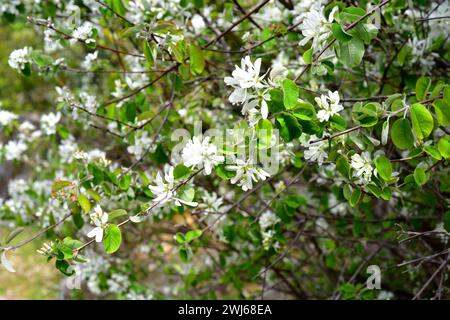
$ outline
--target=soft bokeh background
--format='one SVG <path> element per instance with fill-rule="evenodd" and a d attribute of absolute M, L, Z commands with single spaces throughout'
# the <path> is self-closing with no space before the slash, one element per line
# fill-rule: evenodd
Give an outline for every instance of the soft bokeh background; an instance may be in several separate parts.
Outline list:
<path fill-rule="evenodd" d="M 8 66 L 8 58 L 11 51 L 29 44 L 39 48 L 41 39 L 37 38 L 33 30 L 20 23 L 6 26 L 0 24 L 0 100 L 1 108 L 29 116 L 36 110 L 44 110 L 49 108 L 46 94 L 48 84 L 42 78 L 38 81 L 34 78 L 18 77 L 16 72 Z M 0 266 L 0 299 L 54 299 L 59 298 L 60 292 L 59 288 L 62 277 L 52 264 L 55 262 L 45 263 L 45 258 L 35 252 L 41 245 L 44 239 L 40 239 L 17 250 L 14 255 L 8 255 L 17 272 L 10 273 Z M 14 175 L 25 176 L 28 174 L 19 168 L 14 168 L 4 165 L 0 165 L 0 197 L 5 197 L 8 180 Z M 40 230 L 28 228 L 13 241 L 17 243 L 32 236 Z M 0 225 L 0 238 L 3 239 L 10 231 L 8 226 Z M 0 141 L 4 140 L 0 133 Z"/>

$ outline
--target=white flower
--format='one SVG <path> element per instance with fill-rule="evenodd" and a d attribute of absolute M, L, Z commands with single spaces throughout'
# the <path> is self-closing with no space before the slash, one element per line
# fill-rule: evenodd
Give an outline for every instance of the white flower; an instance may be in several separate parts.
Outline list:
<path fill-rule="evenodd" d="M 259 179 L 264 180 L 271 175 L 269 174 L 261 168 L 259 168 L 249 161 L 251 160 L 244 161 L 240 159 L 235 158 L 234 161 L 235 164 L 226 166 L 226 170 L 236 171 L 236 175 L 229 181 L 233 184 L 235 184 L 239 181 L 238 185 L 241 186 L 243 191 L 249 190 L 253 188 L 253 182 L 257 182 Z"/>
<path fill-rule="evenodd" d="M 83 107 L 87 110 L 92 113 L 96 113 L 97 109 L 97 105 L 98 105 L 96 96 L 90 95 L 84 92 L 80 93 L 80 99 L 83 104 Z"/>
<path fill-rule="evenodd" d="M 56 33 L 54 30 L 50 29 L 46 29 L 44 32 L 44 47 L 46 52 L 52 52 L 62 47 L 59 42 L 59 39 L 55 38 L 56 34 Z"/>
<path fill-rule="evenodd" d="M 19 117 L 17 115 L 11 112 L 5 110 L 1 110 L 0 108 L 0 125 L 2 126 L 6 126 L 14 120 L 15 120 Z"/>
<path fill-rule="evenodd" d="M 55 89 L 57 93 L 57 102 L 64 103 L 68 104 L 69 105 L 74 102 L 75 99 L 70 90 L 66 87 L 60 87 L 56 86 Z"/>
<path fill-rule="evenodd" d="M 148 136 L 148 132 L 143 130 L 142 134 L 135 136 L 135 139 L 134 144 L 127 147 L 127 151 L 131 154 L 132 154 L 138 159 L 142 158 L 145 152 L 149 149 L 149 152 L 153 152 L 156 147 L 156 143 L 154 146 L 150 146 L 151 142 L 152 144 L 152 139 Z"/>
<path fill-rule="evenodd" d="M 86 160 L 87 158 L 88 162 L 94 162 L 103 166 L 108 166 L 111 162 L 110 160 L 106 158 L 106 154 L 104 151 L 97 149 L 92 149 L 94 150 L 90 150 L 86 155 Z"/>
<path fill-rule="evenodd" d="M 326 149 L 328 145 L 327 141 L 324 140 L 311 144 L 308 142 L 304 145 L 309 148 L 308 149 L 304 151 L 304 159 L 312 162 L 316 162 L 320 165 L 322 165 L 325 159 L 326 160 L 328 156 L 328 155 L 326 151 L 324 150 Z M 317 139 L 316 135 L 312 135 L 309 141 L 312 141 Z"/>
<path fill-rule="evenodd" d="M 38 253 L 44 256 L 48 256 L 52 253 L 53 249 L 53 245 L 54 245 L 53 241 L 48 242 L 50 243 L 44 243 L 42 247 L 36 251 L 38 252 Z"/>
<path fill-rule="evenodd" d="M 247 56 L 241 60 L 241 67 L 236 65 L 235 69 L 232 73 L 232 77 L 225 77 L 224 80 L 226 84 L 234 87 L 235 88 L 247 89 L 250 88 L 262 88 L 263 86 L 262 81 L 265 75 L 259 77 L 261 65 L 261 58 L 257 59 L 254 64 L 251 61 L 250 56 Z"/>
<path fill-rule="evenodd" d="M 273 238 L 275 234 L 275 231 L 272 229 L 268 229 L 270 230 L 264 230 L 261 232 L 262 238 L 263 247 L 265 250 L 269 250 L 272 245 L 276 250 L 277 250 L 279 246 L 279 242 L 273 243 Z"/>
<path fill-rule="evenodd" d="M 158 172 L 155 181 L 157 185 L 149 185 L 149 188 L 156 197 L 152 201 L 157 204 L 158 207 L 162 207 L 166 203 L 174 199 L 176 206 L 181 206 L 181 203 L 191 206 L 197 206 L 197 202 L 185 201 L 175 197 L 174 172 L 174 167 L 170 166 L 164 166 L 164 180 L 160 172 Z"/>
<path fill-rule="evenodd" d="M 207 175 L 211 174 L 212 168 L 217 165 L 224 161 L 224 157 L 218 154 L 218 150 L 216 146 L 210 142 L 210 137 L 205 137 L 202 141 L 201 137 L 193 137 L 185 146 L 182 151 L 182 157 L 184 165 L 188 167 L 196 167 L 200 169 L 204 168 L 205 174 Z"/>
<path fill-rule="evenodd" d="M 15 273 L 16 271 L 9 260 L 8 260 L 6 256 L 6 251 L 8 250 L 4 250 L 1 255 L 0 261 L 4 268 L 8 271 L 12 273 Z"/>
<path fill-rule="evenodd" d="M 328 90 L 328 97 L 322 94 L 320 98 L 316 96 L 315 100 L 321 110 L 318 111 L 317 116 L 320 122 L 328 121 L 330 117 L 338 113 L 344 109 L 340 103 L 340 99 L 338 91 L 332 92 Z"/>
<path fill-rule="evenodd" d="M 263 230 L 269 229 L 270 228 L 277 224 L 280 220 L 271 210 L 265 212 L 260 216 L 259 221 L 260 228 Z"/>
<path fill-rule="evenodd" d="M 56 124 L 60 121 L 61 117 L 61 113 L 59 112 L 57 113 L 50 113 L 42 116 L 41 119 L 41 130 L 47 135 L 51 135 L 55 133 L 56 131 Z"/>
<path fill-rule="evenodd" d="M 69 138 L 62 141 L 61 142 L 58 147 L 58 151 L 62 161 L 65 163 L 69 163 L 72 162 L 75 157 L 76 152 L 77 154 L 78 147 L 76 143 L 72 137 Z"/>
<path fill-rule="evenodd" d="M 90 217 L 92 222 L 96 227 L 90 231 L 87 235 L 90 238 L 95 238 L 96 243 L 97 242 L 101 242 L 103 239 L 104 229 L 106 228 L 109 216 L 108 213 L 104 212 L 100 206 L 101 205 L 96 205 L 93 212 L 90 215 Z"/>
<path fill-rule="evenodd" d="M 19 70 L 19 71 L 24 69 L 26 64 L 30 62 L 31 61 L 31 57 L 30 57 L 32 49 L 28 47 L 23 47 L 25 48 L 15 50 L 10 54 L 8 62 L 9 66 L 12 68 Z"/>
<path fill-rule="evenodd" d="M 353 176 L 359 178 L 359 183 L 364 184 L 365 184 L 369 183 L 372 175 L 373 169 L 373 168 L 370 163 L 371 159 L 369 153 L 363 151 L 362 156 L 358 154 L 354 154 L 351 158 L 351 166 L 354 170 L 353 172 Z"/>
<path fill-rule="evenodd" d="M 98 51 L 93 52 L 95 53 L 88 53 L 85 58 L 83 62 L 82 61 L 82 65 L 85 69 L 89 70 L 92 66 L 93 63 L 97 60 L 98 56 Z"/>
<path fill-rule="evenodd" d="M 12 161 L 13 160 L 19 160 L 22 153 L 26 151 L 27 149 L 27 145 L 21 140 L 16 141 L 12 140 L 10 140 L 5 146 L 5 156 L 6 160 Z"/>
<path fill-rule="evenodd" d="M 194 29 L 197 34 L 201 32 L 201 31 L 205 29 L 206 25 L 203 19 L 199 14 L 195 14 L 191 19 L 191 23 Z"/>
<path fill-rule="evenodd" d="M 144 72 L 139 73 L 125 73 L 125 81 L 128 86 L 133 90 L 139 88 L 148 83 L 148 74 Z M 145 70 L 145 60 L 135 56 L 128 55 L 124 59 L 129 66 L 130 70 L 137 71 L 141 70 Z"/>
<path fill-rule="evenodd" d="M 303 46 L 311 40 L 313 41 L 312 47 L 314 51 L 318 50 L 321 46 L 323 42 L 327 39 L 330 34 L 330 26 L 334 19 L 334 15 L 338 8 L 339 7 L 334 7 L 331 12 L 327 21 L 323 13 L 323 7 L 317 8 L 313 6 L 308 13 L 303 15 L 303 22 L 299 27 L 304 37 L 300 42 L 300 46 Z"/>
<path fill-rule="evenodd" d="M 213 192 L 211 193 L 205 192 L 203 196 L 202 197 L 202 203 L 199 204 L 198 208 L 203 210 L 201 211 L 206 215 L 210 213 L 217 213 L 221 212 L 221 207 L 223 203 L 223 199 Z"/>
<path fill-rule="evenodd" d="M 90 38 L 92 34 L 93 28 L 90 22 L 84 22 L 81 26 L 75 29 L 72 34 L 72 38 L 69 40 L 71 44 L 75 44 L 78 40 L 88 43 L 94 42 L 95 40 Z"/>
<path fill-rule="evenodd" d="M 28 142 L 33 140 L 37 138 L 41 135 L 40 130 L 34 131 L 35 127 L 32 123 L 28 121 L 23 121 L 20 125 L 18 129 L 19 133 L 19 140 L 23 140 L 24 142 Z"/>

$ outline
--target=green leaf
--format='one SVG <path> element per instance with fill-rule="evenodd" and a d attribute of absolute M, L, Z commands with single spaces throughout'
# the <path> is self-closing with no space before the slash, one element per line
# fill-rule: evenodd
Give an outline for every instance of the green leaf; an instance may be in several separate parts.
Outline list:
<path fill-rule="evenodd" d="M 425 146 L 424 149 L 425 152 L 433 158 L 437 160 L 441 160 L 442 158 L 442 157 L 439 151 L 436 147 L 432 146 Z"/>
<path fill-rule="evenodd" d="M 352 38 L 352 36 L 348 33 L 343 30 L 340 24 L 336 23 L 333 23 L 332 26 L 332 31 L 333 35 L 336 39 L 337 40 L 341 42 L 347 42 L 351 40 Z"/>
<path fill-rule="evenodd" d="M 265 119 L 260 119 L 256 127 L 256 134 L 258 138 L 258 148 L 262 149 L 269 148 L 271 145 L 272 131 L 272 124 L 269 120 Z"/>
<path fill-rule="evenodd" d="M 5 243 L 6 246 L 8 244 L 21 233 L 25 230 L 23 227 L 18 227 L 11 231 L 6 238 Z"/>
<path fill-rule="evenodd" d="M 332 128 L 338 131 L 342 131 L 346 129 L 347 128 L 347 124 L 345 120 L 341 115 L 337 114 L 334 114 L 330 119 L 329 123 Z"/>
<path fill-rule="evenodd" d="M 185 237 L 185 241 L 188 243 L 189 243 L 195 239 L 199 238 L 202 234 L 202 231 L 198 229 L 194 230 L 192 230 L 187 232 Z"/>
<path fill-rule="evenodd" d="M 418 186 L 421 186 L 427 182 L 428 178 L 426 173 L 424 169 L 420 167 L 416 167 L 416 168 L 414 171 L 414 179 Z"/>
<path fill-rule="evenodd" d="M 110 212 L 109 213 L 108 217 L 108 221 L 111 221 L 118 218 L 123 216 L 127 216 L 128 214 L 126 210 L 122 209 L 117 209 Z"/>
<path fill-rule="evenodd" d="M 184 200 L 185 201 L 189 202 L 193 201 L 193 200 L 195 196 L 195 190 L 194 188 L 189 186 L 186 186 L 182 188 L 180 192 L 180 199 Z"/>
<path fill-rule="evenodd" d="M 345 178 L 349 178 L 350 176 L 350 166 L 348 160 L 346 159 L 342 156 L 341 156 L 337 159 L 336 164 L 336 168 L 340 174 L 341 173 Z"/>
<path fill-rule="evenodd" d="M 431 114 L 426 107 L 419 103 L 415 103 L 411 108 L 411 118 L 413 126 L 414 131 L 418 139 L 422 140 L 424 138 L 428 137 L 431 133 L 433 129 L 433 118 Z"/>
<path fill-rule="evenodd" d="M 370 44 L 371 41 L 376 37 L 378 33 L 378 29 L 375 25 L 366 23 L 358 23 L 353 29 L 349 30 L 349 33 L 354 37 L 356 37 L 361 40 L 366 44 Z"/>
<path fill-rule="evenodd" d="M 376 167 L 379 175 L 383 180 L 388 181 L 391 179 L 392 175 L 392 165 L 389 159 L 383 155 L 377 157 L 374 161 Z"/>
<path fill-rule="evenodd" d="M 276 120 L 276 125 L 277 127 L 280 131 L 280 135 L 284 140 L 288 142 L 299 137 L 302 133 L 303 128 L 302 127 L 298 122 L 296 118 L 293 116 L 287 113 L 283 113 L 277 117 Z"/>
<path fill-rule="evenodd" d="M 111 254 L 117 251 L 119 248 L 121 244 L 122 240 L 122 235 L 120 229 L 117 225 L 113 224 L 112 224 L 107 227 L 105 231 L 105 235 L 103 239 L 103 244 L 105 251 L 107 254 Z"/>
<path fill-rule="evenodd" d="M 80 194 L 78 197 L 78 202 L 85 213 L 88 214 L 91 209 L 91 205 L 89 200 L 84 194 Z"/>
<path fill-rule="evenodd" d="M 442 99 L 438 99 L 433 102 L 433 106 L 436 114 L 439 125 L 444 126 L 450 125 L 450 103 Z"/>
<path fill-rule="evenodd" d="M 22 74 L 27 77 L 31 76 L 31 70 L 32 72 L 31 65 L 28 61 L 21 70 Z"/>
<path fill-rule="evenodd" d="M 269 108 L 269 112 L 272 113 L 280 112 L 280 111 L 284 110 L 283 94 L 281 90 L 277 89 L 272 89 L 268 92 L 270 96 L 270 100 L 267 103 Z"/>
<path fill-rule="evenodd" d="M 132 177 L 129 175 L 123 175 L 119 182 L 119 187 L 123 190 L 128 190 L 129 186 L 130 186 L 131 180 Z"/>
<path fill-rule="evenodd" d="M 450 137 L 448 136 L 443 136 L 439 141 L 437 146 L 439 151 L 442 156 L 443 157 L 447 159 L 448 158 L 450 158 Z"/>
<path fill-rule="evenodd" d="M 61 181 L 57 181 L 52 185 L 51 192 L 52 194 L 56 193 L 61 190 L 67 187 L 72 186 L 72 182 L 71 181 L 59 180 Z"/>
<path fill-rule="evenodd" d="M 236 172 L 234 171 L 230 171 L 226 169 L 225 170 L 225 165 L 222 164 L 215 167 L 215 171 L 220 178 L 224 180 L 228 180 L 235 176 Z"/>
<path fill-rule="evenodd" d="M 202 73 L 205 67 L 205 60 L 203 55 L 203 51 L 197 46 L 193 44 L 192 43 L 189 47 L 190 55 L 190 61 L 191 73 L 194 75 L 198 75 Z"/>
<path fill-rule="evenodd" d="M 70 276 L 74 274 L 75 272 L 67 261 L 63 260 L 56 260 L 55 265 L 56 269 L 60 271 L 62 273 L 67 276 Z"/>
<path fill-rule="evenodd" d="M 352 193 L 350 199 L 350 205 L 351 207 L 355 207 L 358 203 L 360 199 L 362 194 L 361 190 L 357 189 L 355 189 Z"/>
<path fill-rule="evenodd" d="M 424 100 L 425 97 L 431 84 L 431 79 L 428 77 L 421 76 L 417 81 L 416 84 L 415 92 L 416 90 L 416 96 L 418 101 Z"/>
<path fill-rule="evenodd" d="M 179 164 L 175 167 L 174 172 L 174 177 L 176 180 L 181 179 L 187 178 L 190 174 L 191 170 L 189 168 L 182 164 Z"/>
<path fill-rule="evenodd" d="M 303 54 L 303 59 L 306 64 L 311 64 L 313 60 L 313 51 L 311 47 L 310 49 L 306 50 Z"/>
<path fill-rule="evenodd" d="M 344 8 L 340 14 L 340 17 L 343 22 L 350 22 L 350 23 L 355 21 L 365 14 L 365 10 L 361 8 L 357 7 L 346 7 L 348 8 Z"/>
<path fill-rule="evenodd" d="M 182 233 L 178 232 L 177 232 L 175 236 L 175 239 L 178 244 L 183 244 L 185 241 L 184 235 Z"/>
<path fill-rule="evenodd" d="M 353 119 L 363 127 L 372 127 L 378 123 L 378 111 L 380 107 L 379 103 L 371 102 L 364 105 L 360 103 L 355 103 L 355 104 L 352 110 Z"/>
<path fill-rule="evenodd" d="M 391 131 L 391 138 L 395 146 L 400 149 L 404 150 L 409 149 L 413 146 L 414 142 L 414 138 L 411 131 L 411 127 L 410 123 L 408 119 L 399 119 L 394 122 Z"/>
<path fill-rule="evenodd" d="M 283 91 L 283 98 L 284 106 L 288 109 L 292 109 L 297 105 L 297 101 L 299 93 L 299 89 L 295 83 L 292 80 L 288 79 L 284 79 L 281 84 Z"/>
<path fill-rule="evenodd" d="M 292 114 L 297 118 L 301 120 L 310 121 L 316 118 L 316 112 L 314 107 L 311 103 L 304 101 L 299 101 L 296 106 L 295 109 L 292 110 Z"/>
<path fill-rule="evenodd" d="M 187 262 L 191 259 L 190 258 L 189 252 L 187 248 L 183 246 L 182 245 L 179 249 L 179 255 L 182 262 Z"/>
<path fill-rule="evenodd" d="M 354 67 L 358 66 L 361 62 L 364 55 L 364 42 L 357 38 L 353 38 L 349 41 L 345 42 L 339 42 L 336 48 L 336 52 L 338 57 L 344 65 L 350 67 Z"/>

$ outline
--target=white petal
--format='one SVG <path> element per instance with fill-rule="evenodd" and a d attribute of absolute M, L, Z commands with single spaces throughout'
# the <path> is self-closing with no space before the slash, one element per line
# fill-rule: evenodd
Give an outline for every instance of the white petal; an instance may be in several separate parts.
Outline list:
<path fill-rule="evenodd" d="M 10 262 L 7 258 L 6 255 L 6 250 L 2 252 L 1 259 L 1 263 L 7 271 L 12 272 L 10 273 L 15 273 L 16 271 Z"/>
<path fill-rule="evenodd" d="M 267 103 L 263 100 L 262 102 L 261 109 L 261 114 L 263 119 L 267 119 L 268 115 L 268 107 Z"/>

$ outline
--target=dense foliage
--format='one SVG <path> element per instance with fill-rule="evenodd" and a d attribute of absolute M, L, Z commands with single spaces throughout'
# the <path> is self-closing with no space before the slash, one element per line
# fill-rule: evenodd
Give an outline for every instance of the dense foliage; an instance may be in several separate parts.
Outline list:
<path fill-rule="evenodd" d="M 169 299 L 184 298 L 408 299 L 413 298 L 440 299 L 449 297 L 450 176 L 448 166 L 450 157 L 449 4 L 447 0 L 322 1 L 306 0 L 219 1 L 201 0 L 77 0 L 59 1 L 5 0 L 0 3 L 3 39 L 18 30 L 27 34 L 24 46 L 10 48 L 2 59 L 0 126 L 0 176 L 8 192 L 0 200 L 0 222 L 14 230 L 0 239 L 1 263 L 8 271 L 16 272 L 10 256 L 40 236 L 49 241 L 37 252 L 71 280 L 69 298 Z M 381 291 L 366 288 L 366 266 L 377 265 L 381 271 Z M 43 230 L 24 242 L 16 240 L 22 229 L 36 226 Z"/>

